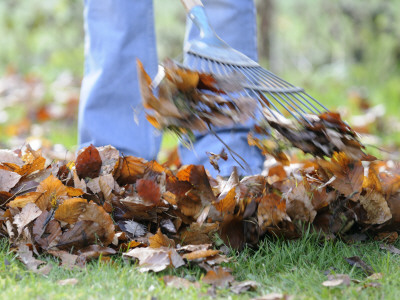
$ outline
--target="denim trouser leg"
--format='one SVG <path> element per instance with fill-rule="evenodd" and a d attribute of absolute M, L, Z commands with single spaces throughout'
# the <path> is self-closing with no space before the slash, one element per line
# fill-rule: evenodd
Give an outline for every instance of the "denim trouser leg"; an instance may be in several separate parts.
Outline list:
<path fill-rule="evenodd" d="M 153 13 L 153 2 L 149 0 L 85 0 L 85 31 L 86 35 L 85 44 L 85 75 L 82 84 L 80 101 L 78 126 L 79 134 L 79 146 L 83 147 L 92 144 L 98 146 L 111 144 L 126 155 L 133 155 L 150 159 L 155 159 L 159 150 L 161 137 L 145 118 L 138 83 L 136 65 L 136 57 L 142 61 L 146 70 L 153 78 L 156 74 L 158 65 L 155 40 Z M 138 113 L 138 125 L 134 119 L 134 113 Z"/>
<path fill-rule="evenodd" d="M 211 24 L 218 35 L 232 47 L 238 50 L 253 59 L 257 61 L 256 11 L 253 0 L 204 0 L 203 2 Z M 258 148 L 249 146 L 247 142 L 247 133 L 254 123 L 252 120 L 247 123 L 230 128 L 220 128 L 216 130 L 218 135 L 229 147 L 240 155 L 250 166 L 252 170 L 247 170 L 237 169 L 242 174 L 256 174 L 261 172 L 264 158 Z M 179 147 L 181 159 L 184 164 L 204 164 L 214 177 L 217 173 L 210 164 L 205 151 L 219 153 L 224 147 L 213 134 L 196 134 L 196 141 L 194 144 L 194 149 L 189 149 L 182 146 Z M 220 160 L 219 164 L 221 171 L 220 175 L 225 176 L 229 175 L 232 170 L 232 166 L 238 165 L 230 156 L 227 162 Z M 187 26 L 186 41 L 197 37 L 199 32 L 193 23 L 188 19 Z"/>

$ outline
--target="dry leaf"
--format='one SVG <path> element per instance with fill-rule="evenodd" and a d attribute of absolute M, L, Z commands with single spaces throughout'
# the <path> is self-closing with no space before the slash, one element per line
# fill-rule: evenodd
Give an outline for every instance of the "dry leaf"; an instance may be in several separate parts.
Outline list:
<path fill-rule="evenodd" d="M 169 248 L 174 248 L 175 246 L 175 242 L 167 237 L 166 235 L 162 234 L 160 229 L 159 228 L 157 232 L 154 236 L 150 237 L 149 238 L 150 248 L 158 248 L 162 247 Z"/>
<path fill-rule="evenodd" d="M 42 210 L 49 210 L 52 206 L 57 204 L 60 199 L 67 197 L 68 188 L 58 179 L 52 175 L 51 175 L 40 183 L 36 190 L 36 192 L 45 194 L 44 196 L 39 198 L 35 203 Z"/>
<path fill-rule="evenodd" d="M 372 268 L 363 261 L 360 257 L 356 256 L 352 257 L 346 258 L 344 259 L 352 266 L 354 266 L 361 269 L 362 270 L 369 276 L 373 274 L 374 272 Z"/>
<path fill-rule="evenodd" d="M 240 293 L 246 292 L 250 290 L 255 290 L 258 286 L 259 285 L 257 282 L 248 280 L 246 281 L 240 282 L 236 282 L 236 281 L 232 283 L 230 289 L 233 293 L 238 294 L 242 294 Z"/>
<path fill-rule="evenodd" d="M 44 193 L 38 192 L 31 192 L 17 197 L 13 200 L 7 204 L 10 207 L 18 208 L 22 208 L 25 207 L 26 204 L 31 203 L 42 203 L 44 199 Z"/>
<path fill-rule="evenodd" d="M 22 176 L 17 173 L 9 171 L 2 169 L 0 169 L 0 191 L 3 191 L 8 192 L 18 183 L 21 178 L 21 177 Z"/>
<path fill-rule="evenodd" d="M 232 276 L 230 272 L 225 271 L 222 267 L 219 267 L 215 270 L 209 270 L 205 276 L 202 279 L 203 282 L 209 284 L 217 286 L 222 288 L 227 286 L 232 282 L 234 281 L 234 277 Z"/>
<path fill-rule="evenodd" d="M 350 277 L 346 274 L 335 274 L 333 275 L 328 275 L 328 280 L 323 282 L 322 285 L 328 287 L 336 287 L 341 285 L 348 286 L 350 285 L 351 281 Z"/>
<path fill-rule="evenodd" d="M 185 264 L 183 260 L 176 251 L 177 250 L 166 248 L 157 248 L 157 249 L 146 247 L 148 248 L 137 248 L 133 249 L 128 252 L 123 254 L 125 256 L 137 258 L 139 262 L 140 271 L 143 272 L 151 271 L 158 272 L 163 270 L 170 266 L 176 268 L 184 265 Z"/>
<path fill-rule="evenodd" d="M 77 157 L 75 163 L 76 171 L 78 176 L 82 179 L 87 177 L 91 178 L 95 178 L 99 176 L 102 164 L 102 161 L 98 150 L 92 144 L 82 150 Z"/>
<path fill-rule="evenodd" d="M 65 222 L 69 224 L 72 224 L 77 222 L 78 218 L 86 209 L 88 203 L 86 199 L 80 198 L 71 198 L 66 200 L 60 205 L 59 206 L 55 212 L 54 218 L 57 220 Z"/>
<path fill-rule="evenodd" d="M 70 285 L 76 285 L 79 281 L 78 279 L 74 278 L 70 278 L 66 279 L 57 281 L 57 284 L 61 286 Z"/>
<path fill-rule="evenodd" d="M 18 235 L 20 235 L 25 227 L 26 226 L 34 220 L 41 215 L 42 211 L 38 208 L 38 206 L 33 203 L 28 203 L 22 210 L 18 215 L 14 216 L 14 222 L 13 222 L 17 227 Z"/>
<path fill-rule="evenodd" d="M 167 287 L 173 287 L 179 289 L 184 289 L 192 287 L 198 289 L 200 288 L 200 284 L 197 282 L 192 282 L 186 279 L 175 276 L 167 275 L 162 278 L 164 282 Z"/>
<path fill-rule="evenodd" d="M 330 162 L 328 162 L 320 159 L 319 163 L 323 169 L 334 176 L 335 176 L 335 180 L 330 184 L 333 187 L 341 193 L 350 199 L 356 201 L 359 199 L 363 183 L 364 177 L 364 169 L 360 161 L 353 160 L 347 156 L 343 153 L 335 153 L 332 158 Z"/>

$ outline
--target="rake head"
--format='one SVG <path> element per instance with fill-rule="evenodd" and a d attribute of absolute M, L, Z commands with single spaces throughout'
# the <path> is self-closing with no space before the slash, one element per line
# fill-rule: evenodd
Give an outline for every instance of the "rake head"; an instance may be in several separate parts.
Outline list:
<path fill-rule="evenodd" d="M 294 117 L 297 121 L 311 124 L 308 115 L 318 115 L 329 110 L 324 105 L 305 92 L 303 88 L 297 87 L 293 85 L 269 71 L 261 67 L 258 63 L 231 47 L 221 39 L 217 35 L 209 24 L 206 14 L 202 6 L 195 6 L 189 11 L 189 16 L 200 30 L 200 37 L 187 44 L 185 48 L 185 54 L 184 65 L 202 72 L 206 72 L 222 76 L 231 76 L 235 73 L 242 77 L 241 85 L 244 89 L 244 93 L 248 96 L 256 98 L 263 108 L 268 111 L 274 116 L 278 118 L 276 114 L 287 115 L 287 112 Z"/>

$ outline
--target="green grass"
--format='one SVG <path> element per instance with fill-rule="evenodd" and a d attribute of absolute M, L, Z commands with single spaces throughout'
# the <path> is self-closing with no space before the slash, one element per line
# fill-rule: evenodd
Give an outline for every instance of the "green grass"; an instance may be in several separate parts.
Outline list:
<path fill-rule="evenodd" d="M 232 260 L 228 264 L 237 280 L 253 280 L 259 282 L 258 290 L 237 296 L 226 289 L 217 290 L 217 298 L 248 299 L 274 292 L 284 293 L 295 296 L 296 299 L 398 299 L 400 295 L 400 258 L 379 249 L 379 243 L 375 242 L 349 245 L 339 241 L 322 241 L 314 234 L 307 234 L 302 238 L 294 241 L 274 240 L 263 240 L 258 250 L 246 249 L 241 254 L 231 253 Z M 55 266 L 47 277 L 27 271 L 9 250 L 7 243 L 3 241 L 0 253 L 0 299 L 151 299 L 196 299 L 207 291 L 208 285 L 203 285 L 199 291 L 194 288 L 182 291 L 165 286 L 161 279 L 165 275 L 175 275 L 199 280 L 203 273 L 198 267 L 187 267 L 176 270 L 169 270 L 158 274 L 150 273 L 140 274 L 134 264 L 125 262 L 119 256 L 114 259 L 114 263 L 103 263 L 96 261 L 89 263 L 86 269 L 78 270 L 66 270 L 56 266 L 56 261 L 51 258 L 45 258 Z M 379 280 L 381 287 L 364 287 L 368 280 L 363 272 L 349 265 L 343 258 L 358 255 L 376 271 L 383 274 L 383 278 Z M 342 273 L 347 274 L 353 279 L 360 280 L 360 283 L 353 283 L 348 287 L 327 288 L 321 285 L 327 278 L 324 274 L 329 269 L 338 274 Z M 68 278 L 76 278 L 80 281 L 74 286 L 59 286 L 56 281 Z M 10 265 L 4 264 L 6 258 Z"/>

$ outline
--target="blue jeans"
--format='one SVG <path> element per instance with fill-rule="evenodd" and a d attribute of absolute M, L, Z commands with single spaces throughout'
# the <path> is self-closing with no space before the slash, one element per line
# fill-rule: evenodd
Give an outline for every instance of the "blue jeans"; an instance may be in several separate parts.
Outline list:
<path fill-rule="evenodd" d="M 156 158 L 160 147 L 161 135 L 147 121 L 142 106 L 136 70 L 136 57 L 142 61 L 145 69 L 152 78 L 156 75 L 158 64 L 154 27 L 153 4 L 151 0 L 85 0 L 85 72 L 81 90 L 78 124 L 79 148 L 92 144 L 98 146 L 111 144 L 126 155 L 133 155 L 150 160 Z M 211 23 L 218 35 L 229 44 L 253 59 L 257 60 L 256 14 L 253 0 L 203 0 L 204 4 Z M 247 125 L 217 130 L 218 136 L 251 165 L 251 170 L 239 170 L 243 174 L 260 173 L 264 158 L 258 149 L 247 145 L 247 133 L 252 125 L 250 121 Z M 217 173 L 209 163 L 206 151 L 219 153 L 224 146 L 211 134 L 198 135 L 193 149 L 179 147 L 182 164 L 204 164 L 214 177 Z M 220 175 L 225 176 L 230 174 L 235 161 L 229 158 L 227 162 L 223 161 L 220 164 L 221 171 Z M 188 20 L 185 41 L 195 38 L 199 32 Z"/>

